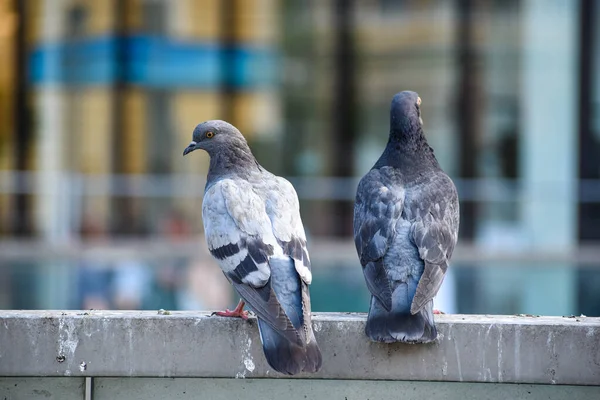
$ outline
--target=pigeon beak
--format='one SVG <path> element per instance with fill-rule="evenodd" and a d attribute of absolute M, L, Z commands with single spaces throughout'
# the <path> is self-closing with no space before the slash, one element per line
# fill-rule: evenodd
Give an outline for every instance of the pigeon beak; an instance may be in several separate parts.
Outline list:
<path fill-rule="evenodd" d="M 194 141 L 192 141 L 185 149 L 183 153 L 183 157 L 184 156 L 193 151 L 196 150 L 196 144 L 198 144 Z"/>

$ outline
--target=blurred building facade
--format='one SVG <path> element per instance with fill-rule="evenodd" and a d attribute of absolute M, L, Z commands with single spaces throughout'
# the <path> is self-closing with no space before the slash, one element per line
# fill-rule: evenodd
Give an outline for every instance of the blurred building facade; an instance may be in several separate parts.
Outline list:
<path fill-rule="evenodd" d="M 20 3 L 25 33 L 24 63 L 27 85 L 26 113 L 30 120 L 26 137 L 6 135 L 6 150 L 21 146 L 25 147 L 26 169 L 46 173 L 44 196 L 30 200 L 16 223 L 49 238 L 69 237 L 80 222 L 73 212 L 68 190 L 54 190 L 63 172 L 75 172 L 84 175 L 137 174 L 168 174 L 200 171 L 207 160 L 198 157 L 185 163 L 180 162 L 181 145 L 189 140 L 193 127 L 203 120 L 221 118 L 232 120 L 250 136 L 256 132 L 272 132 L 279 129 L 280 121 L 275 100 L 274 41 L 276 37 L 277 10 L 275 1 L 256 1 L 242 2 L 210 0 L 202 1 L 121 1 L 31 0 Z M 107 196 L 99 195 L 86 198 L 74 213 L 93 213 L 103 221 L 113 221 L 117 231 L 136 224 L 140 214 L 151 215 L 157 204 L 141 208 L 130 202 L 114 202 Z M 192 212 L 190 204 L 175 204 Z"/>
<path fill-rule="evenodd" d="M 473 245 L 478 251 L 576 254 L 581 245 L 600 240 L 600 7 L 595 0 L 405 0 L 401 1 L 183 0 L 0 0 L 0 57 L 8 61 L 0 71 L 0 194 L 0 230 L 4 238 L 23 236 L 61 244 L 78 240 L 86 219 L 98 220 L 111 235 L 143 237 L 156 232 L 163 218 L 175 210 L 189 220 L 193 233 L 201 233 L 200 199 L 208 157 L 180 157 L 196 123 L 215 118 L 230 120 L 245 134 L 262 164 L 277 173 L 295 178 L 309 235 L 347 239 L 351 233 L 352 200 L 357 181 L 377 159 L 387 140 L 389 101 L 395 92 L 409 88 L 421 94 L 426 134 L 443 167 L 458 183 L 462 207 L 460 243 Z M 556 314 L 600 313 L 600 264 L 580 266 L 576 261 L 551 262 L 546 268 L 534 263 L 458 263 L 453 277 L 454 309 L 463 312 L 522 312 Z M 359 268 L 350 266 L 359 278 L 348 285 L 361 285 Z"/>

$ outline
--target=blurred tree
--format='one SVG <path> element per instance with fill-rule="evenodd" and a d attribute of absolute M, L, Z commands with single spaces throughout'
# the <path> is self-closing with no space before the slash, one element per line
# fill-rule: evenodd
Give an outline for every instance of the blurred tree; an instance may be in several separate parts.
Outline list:
<path fill-rule="evenodd" d="M 14 72 L 15 76 L 14 99 L 14 147 L 15 171 L 27 171 L 29 167 L 29 159 L 28 154 L 31 142 L 30 115 L 27 98 L 28 84 L 26 61 L 27 51 L 26 35 L 27 23 L 26 6 L 27 2 L 16 0 L 14 4 L 18 19 L 16 34 L 14 36 L 15 43 L 14 48 Z M 32 234 L 30 195 L 23 193 L 17 193 L 14 198 L 13 227 L 13 234 L 17 236 L 28 236 Z"/>
<path fill-rule="evenodd" d="M 600 87 L 593 79 L 598 79 L 598 67 L 595 63 L 595 59 L 599 61 L 600 43 L 596 43 L 600 33 L 594 30 L 600 29 L 595 23 L 600 12 L 597 0 L 582 0 L 580 10 L 579 91 L 579 197 L 579 242 L 600 241 L 600 203 L 589 201 L 597 197 L 596 191 L 599 186 L 591 184 L 592 180 L 600 179 L 600 132 L 595 131 L 594 120 L 594 100 L 600 98 L 600 93 L 594 93 L 594 88 Z M 581 313 L 590 316 L 600 316 L 600 276 L 597 270 L 592 270 L 581 268 L 578 271 L 578 308 Z"/>
<path fill-rule="evenodd" d="M 593 81 L 597 71 L 594 67 L 594 56 L 598 57 L 597 52 L 600 47 L 595 41 L 596 36 L 594 30 L 599 28 L 594 24 L 597 13 L 597 0 L 582 0 L 580 11 L 580 18 L 579 33 L 580 37 L 579 64 L 579 157 L 579 175 L 580 197 L 593 196 L 593 190 L 588 190 L 590 180 L 600 179 L 600 132 L 594 132 L 593 117 L 594 89 L 598 84 L 594 85 Z M 580 241 L 600 240 L 600 204 L 592 203 L 580 198 L 583 202 L 579 202 L 579 237 Z"/>
<path fill-rule="evenodd" d="M 477 177 L 477 139 L 479 116 L 479 98 L 478 93 L 480 86 L 479 77 L 478 58 L 475 52 L 474 37 L 475 20 L 474 19 L 474 0 L 457 0 L 456 4 L 457 8 L 457 52 L 459 69 L 458 86 L 456 101 L 457 107 L 457 122 L 460 140 L 459 147 L 459 172 L 461 178 L 472 179 Z M 460 234 L 463 239 L 472 240 L 475 235 L 475 224 L 477 216 L 476 202 L 463 202 L 461 204 L 461 221 Z"/>
<path fill-rule="evenodd" d="M 354 177 L 355 144 L 357 139 L 357 124 L 356 79 L 355 75 L 356 65 L 356 58 L 355 41 L 353 36 L 354 28 L 354 0 L 335 0 L 332 23 L 335 28 L 334 61 L 335 68 L 332 116 L 332 144 L 329 155 L 332 165 L 332 176 L 337 177 Z M 331 209 L 333 217 L 331 234 L 342 237 L 352 236 L 353 226 L 353 202 L 342 200 L 332 202 Z"/>
<path fill-rule="evenodd" d="M 220 23 L 221 67 L 222 72 L 221 87 L 221 107 L 222 119 L 227 121 L 235 126 L 239 126 L 239 122 L 236 118 L 235 105 L 236 88 L 233 81 L 235 73 L 235 65 L 234 52 L 238 37 L 236 26 L 237 21 L 236 16 L 239 7 L 238 0 L 221 0 L 220 5 L 221 25 Z"/>

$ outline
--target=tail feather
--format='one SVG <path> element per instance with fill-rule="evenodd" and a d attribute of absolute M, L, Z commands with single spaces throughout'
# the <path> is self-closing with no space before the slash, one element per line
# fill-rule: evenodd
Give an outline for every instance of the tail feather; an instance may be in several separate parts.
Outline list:
<path fill-rule="evenodd" d="M 315 372 L 320 368 L 322 361 L 320 350 L 314 340 L 302 347 L 291 342 L 267 324 L 259 319 L 258 324 L 262 343 L 265 356 L 270 366 L 279 372 L 290 375 L 296 374 L 302 371 L 311 372 Z"/>
<path fill-rule="evenodd" d="M 310 343 L 306 345 L 306 361 L 304 369 L 305 372 L 313 373 L 318 371 L 322 365 L 322 356 L 320 350 L 316 341 L 313 335 L 313 339 Z"/>
<path fill-rule="evenodd" d="M 290 258 L 270 258 L 271 274 L 270 284 L 272 288 L 272 295 L 276 296 L 278 302 L 295 329 L 298 333 L 300 340 L 296 342 L 292 342 L 279 331 L 259 318 L 258 324 L 265 357 L 272 368 L 284 374 L 293 375 L 302 371 L 315 372 L 320 369 L 322 362 L 322 357 L 312 329 L 310 307 L 310 298 L 307 284 L 302 281 L 295 268 L 294 264 Z"/>
<path fill-rule="evenodd" d="M 406 289 L 402 289 L 400 285 L 394 292 L 392 303 L 392 309 L 389 311 L 384 308 L 377 298 L 372 297 L 369 313 L 366 326 L 366 334 L 374 341 L 390 343 L 394 342 L 417 343 L 426 343 L 434 341 L 437 336 L 437 330 L 434 323 L 433 312 L 433 302 L 432 300 L 422 308 L 422 310 L 413 315 L 410 312 L 410 301 L 407 300 Z"/>
<path fill-rule="evenodd" d="M 306 364 L 304 370 L 307 372 L 316 372 L 322 367 L 322 356 L 319 348 L 312 328 L 311 315 L 311 305 L 308 285 L 302 282 L 302 291 L 303 313 L 304 327 L 305 337 L 307 341 L 306 348 Z"/>

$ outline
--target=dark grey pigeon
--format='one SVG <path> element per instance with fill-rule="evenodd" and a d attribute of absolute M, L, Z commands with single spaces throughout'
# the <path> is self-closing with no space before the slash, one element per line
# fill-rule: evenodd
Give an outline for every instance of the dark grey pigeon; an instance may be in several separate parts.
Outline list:
<path fill-rule="evenodd" d="M 389 140 L 383 153 L 372 169 L 361 179 L 357 191 L 354 213 L 354 238 L 367 286 L 372 295 L 365 333 L 375 342 L 393 342 L 424 343 L 433 341 L 438 336 L 433 317 L 433 299 L 441 285 L 457 240 L 459 224 L 459 203 L 456 189 L 452 181 L 442 170 L 424 136 L 420 111 L 421 100 L 416 92 L 405 91 L 395 95 L 391 103 Z"/>
<path fill-rule="evenodd" d="M 311 266 L 306 245 L 306 238 L 300 215 L 298 197 L 290 182 L 267 171 L 256 160 L 240 131 L 227 122 L 214 120 L 199 124 L 194 130 L 192 143 L 184 150 L 183 156 L 197 149 L 206 150 L 210 157 L 210 163 L 202 207 L 204 229 L 208 248 L 228 279 L 242 299 L 235 310 L 216 313 L 220 315 L 247 318 L 247 312 L 243 311 L 245 301 L 257 316 L 260 335 L 266 359 L 272 368 L 282 373 L 292 375 L 302 371 L 315 372 L 321 368 L 322 358 L 312 329 L 310 300 L 308 286 L 312 281 Z"/>

